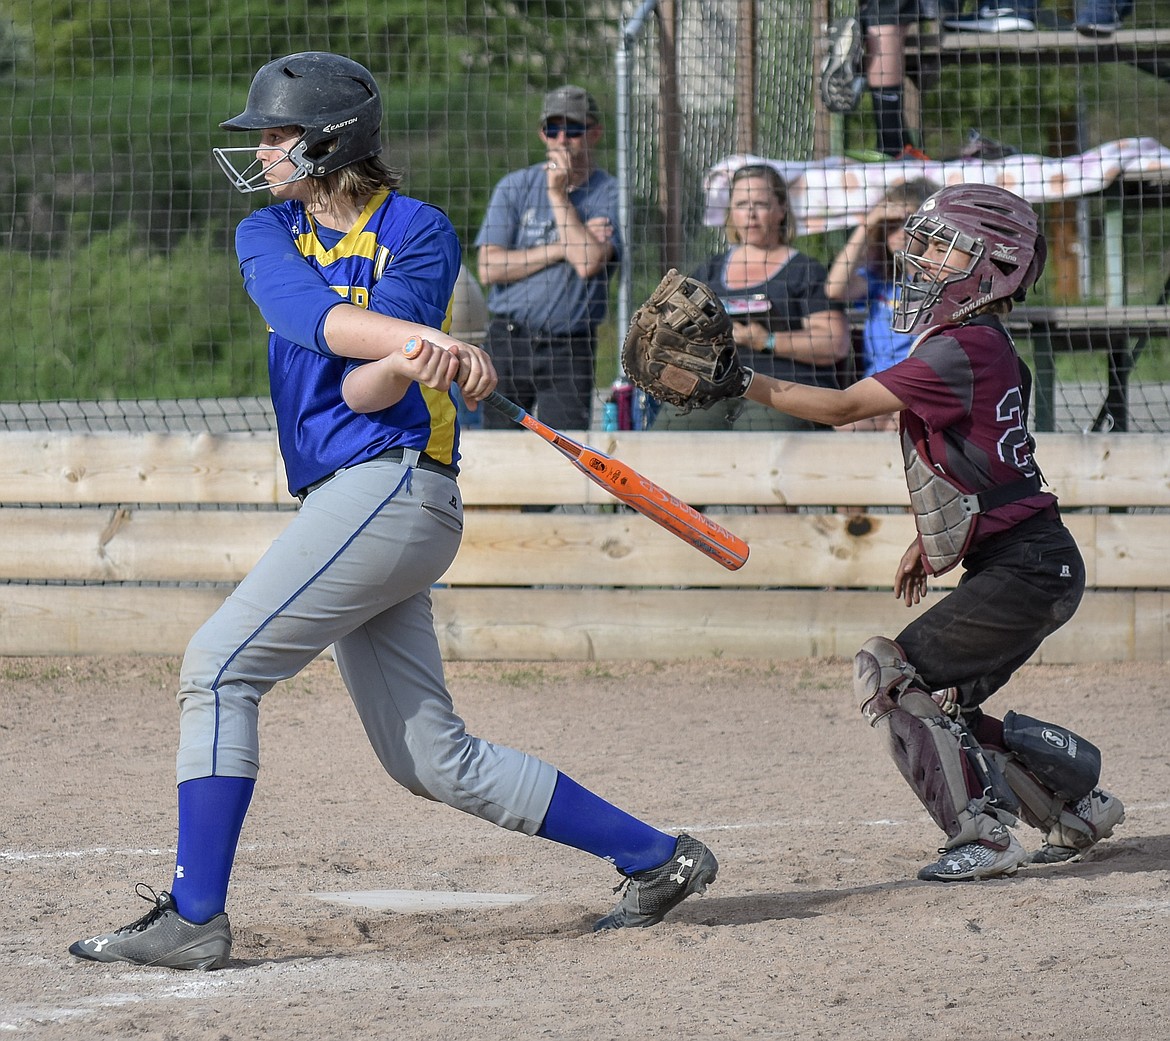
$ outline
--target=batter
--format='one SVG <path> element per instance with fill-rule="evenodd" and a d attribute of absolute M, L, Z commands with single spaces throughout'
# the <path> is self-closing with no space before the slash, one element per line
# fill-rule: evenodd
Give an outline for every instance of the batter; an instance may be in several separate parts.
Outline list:
<path fill-rule="evenodd" d="M 442 211 L 398 193 L 399 176 L 380 161 L 380 91 L 365 67 L 340 55 L 308 51 L 272 61 L 255 74 L 244 112 L 220 126 L 257 135 L 258 146 L 215 149 L 220 165 L 240 192 L 270 191 L 276 202 L 241 221 L 235 243 L 245 287 L 268 324 L 270 384 L 289 489 L 303 504 L 294 521 L 189 643 L 180 674 L 177 863 L 169 892 L 137 887 L 153 908 L 128 926 L 73 943 L 69 951 L 79 958 L 191 969 L 219 969 L 229 962 L 232 940 L 226 905 L 230 871 L 259 768 L 258 725 L 260 700 L 279 681 L 293 677 L 332 644 L 338 667 L 371 743 L 388 774 L 410 791 L 513 830 L 570 845 L 612 862 L 624 877 L 624 895 L 597 929 L 653 925 L 688 895 L 703 891 L 718 873 L 714 854 L 692 837 L 668 835 L 616 808 L 538 758 L 468 735 L 445 685 L 429 592 L 456 556 L 463 526 L 457 412 L 450 388 L 457 382 L 472 410 L 494 389 L 497 377 L 487 353 L 442 333 L 462 255 L 455 231 Z M 380 399 L 356 411 L 342 396 L 343 381 L 361 387 L 361 368 L 376 361 Z M 408 357 L 402 348 L 413 337 L 424 347 Z"/>

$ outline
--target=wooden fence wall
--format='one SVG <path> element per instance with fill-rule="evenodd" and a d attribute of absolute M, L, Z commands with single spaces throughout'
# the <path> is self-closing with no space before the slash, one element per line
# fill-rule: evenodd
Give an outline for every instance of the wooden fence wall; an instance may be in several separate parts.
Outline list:
<path fill-rule="evenodd" d="M 466 432 L 461 483 L 467 509 L 463 548 L 433 596 L 436 621 L 445 654 L 452 659 L 505 660 L 849 656 L 870 634 L 894 635 L 915 614 L 892 597 L 890 576 L 914 532 L 893 434 L 591 433 L 593 443 L 656 480 L 684 500 L 709 510 L 751 544 L 751 558 L 740 571 L 730 573 L 637 514 L 611 508 L 612 501 L 540 439 L 517 432 Z M 272 434 L 7 433 L 0 434 L 0 632 L 0 655 L 177 653 L 293 516 Z M 1089 591 L 1076 618 L 1046 642 L 1037 659 L 1046 662 L 1167 660 L 1170 649 L 1170 446 L 1162 435 L 1043 434 L 1037 454 L 1087 559 Z M 563 505 L 555 512 L 520 512 L 521 505 Z M 957 576 L 946 576 L 935 596 L 944 595 Z"/>

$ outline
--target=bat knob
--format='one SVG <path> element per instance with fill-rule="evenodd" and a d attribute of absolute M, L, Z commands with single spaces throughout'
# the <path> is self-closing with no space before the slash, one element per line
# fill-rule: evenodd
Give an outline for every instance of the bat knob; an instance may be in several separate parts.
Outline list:
<path fill-rule="evenodd" d="M 403 353 L 408 358 L 415 356 L 421 349 L 421 341 L 416 337 L 412 337 L 404 344 Z"/>

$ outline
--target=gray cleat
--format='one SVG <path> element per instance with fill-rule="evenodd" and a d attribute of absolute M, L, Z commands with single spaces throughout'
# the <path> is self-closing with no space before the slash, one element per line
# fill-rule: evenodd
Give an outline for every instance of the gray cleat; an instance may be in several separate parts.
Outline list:
<path fill-rule="evenodd" d="M 1125 811 L 1121 800 L 1104 789 L 1095 788 L 1075 804 L 1069 804 L 1067 809 L 1046 836 L 1042 847 L 1031 855 L 1032 864 L 1047 864 L 1079 861 L 1088 850 L 1102 839 L 1110 837 L 1115 827 L 1125 820 Z M 1067 819 L 1069 810 L 1080 821 Z"/>
<path fill-rule="evenodd" d="M 976 881 L 1014 875 L 1020 865 L 1028 860 L 1028 854 L 1009 831 L 1009 844 L 1002 850 L 994 849 L 980 842 L 970 842 L 942 852 L 938 860 L 920 869 L 917 876 L 920 880 L 948 882 L 955 881 Z"/>
<path fill-rule="evenodd" d="M 157 893 L 148 886 L 139 882 L 135 891 L 142 898 L 155 903 L 154 908 L 137 921 L 108 933 L 77 941 L 69 947 L 69 953 L 81 959 L 102 962 L 126 962 L 139 965 L 187 969 L 209 970 L 222 968 L 228 964 L 232 941 L 227 913 L 220 913 L 204 924 L 190 922 L 179 914 L 169 892 Z"/>
<path fill-rule="evenodd" d="M 595 923 L 594 931 L 628 928 L 645 928 L 659 923 L 667 913 L 693 893 L 702 893 L 717 878 L 718 864 L 714 854 L 701 842 L 685 834 L 679 836 L 672 857 L 661 866 L 627 876 L 614 892 L 624 891 L 622 897 L 610 914 Z"/>

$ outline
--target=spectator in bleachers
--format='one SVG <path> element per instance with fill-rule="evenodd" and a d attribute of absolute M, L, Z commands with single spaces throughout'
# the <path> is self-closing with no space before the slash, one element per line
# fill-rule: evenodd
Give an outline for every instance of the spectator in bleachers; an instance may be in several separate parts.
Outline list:
<path fill-rule="evenodd" d="M 496 186 L 477 237 L 479 281 L 488 287 L 489 328 L 485 343 L 498 373 L 500 392 L 548 424 L 561 429 L 590 429 L 598 327 L 606 315 L 610 280 L 620 253 L 617 179 L 594 165 L 593 151 L 604 132 L 596 100 L 580 86 L 565 85 L 545 95 L 538 128 L 547 153 L 544 161 L 506 175 Z M 486 428 L 512 428 L 512 421 L 488 409 L 483 418 Z"/>
<path fill-rule="evenodd" d="M 858 17 L 839 18 L 831 27 L 826 57 L 821 72 L 821 95 L 830 111 L 851 111 L 856 105 L 864 85 L 868 84 L 876 133 L 876 150 L 890 157 L 922 156 L 906 127 L 904 95 L 906 34 L 909 26 L 921 19 L 919 0 L 861 0 Z"/>
<path fill-rule="evenodd" d="M 762 164 L 742 167 L 732 177 L 725 230 L 730 248 L 708 258 L 692 273 L 719 295 L 732 319 L 740 361 L 757 371 L 790 381 L 833 388 L 840 387 L 837 367 L 850 350 L 849 324 L 841 308 L 825 298 L 825 265 L 789 245 L 793 225 L 786 182 L 772 166 Z M 660 411 L 653 428 L 671 430 L 817 430 L 815 425 L 757 404 L 736 399 L 682 415 L 668 405 Z"/>
<path fill-rule="evenodd" d="M 939 186 L 926 179 L 917 179 L 891 187 L 852 232 L 830 267 L 825 286 L 826 297 L 831 301 L 846 303 L 864 302 L 866 313 L 857 377 L 865 378 L 902 360 L 908 355 L 913 339 L 912 335 L 893 332 L 892 326 L 895 285 L 894 254 L 906 246 L 905 221 Z M 896 416 L 890 414 L 851 424 L 848 429 L 896 429 Z"/>

